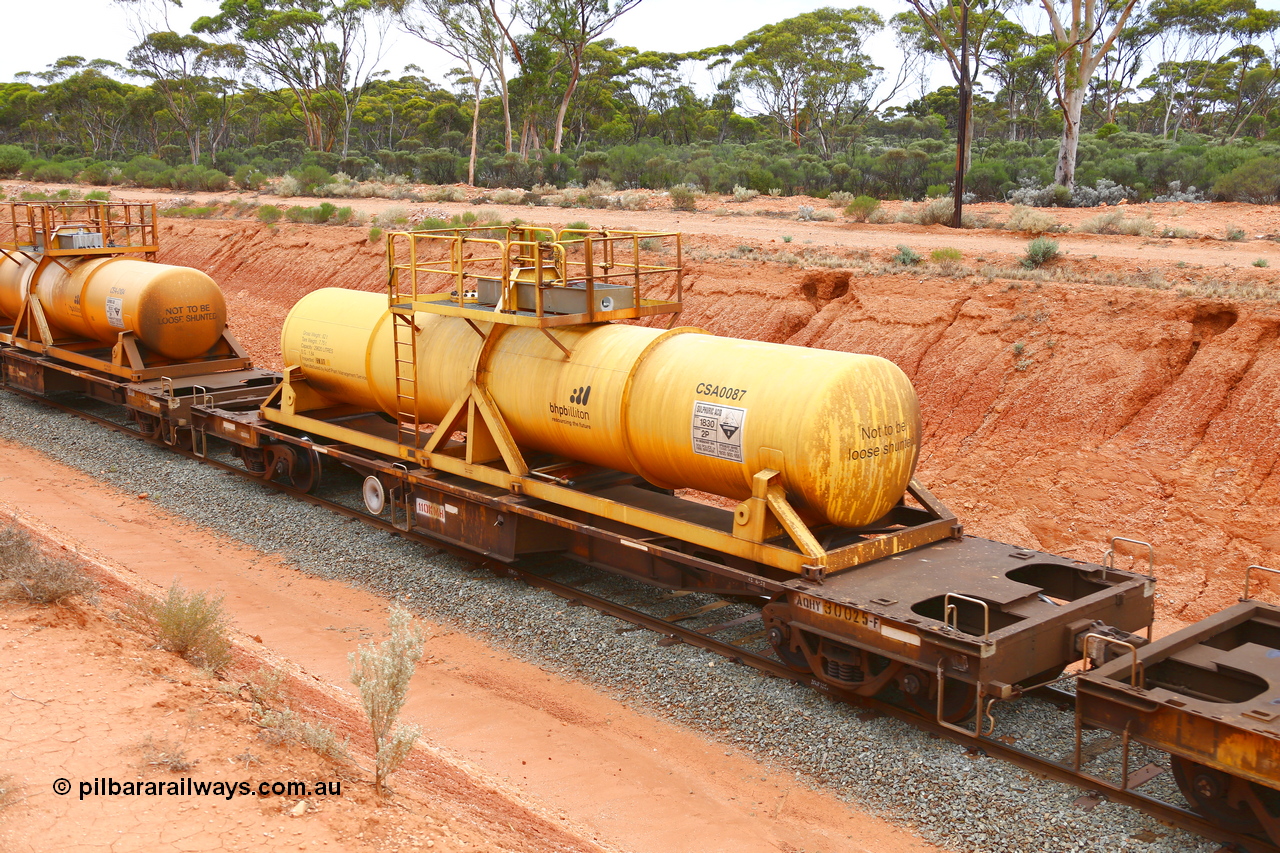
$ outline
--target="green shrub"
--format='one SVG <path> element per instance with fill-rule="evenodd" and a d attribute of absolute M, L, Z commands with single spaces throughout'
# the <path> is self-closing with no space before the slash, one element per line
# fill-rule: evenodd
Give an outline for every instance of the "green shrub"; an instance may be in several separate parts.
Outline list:
<path fill-rule="evenodd" d="M 1264 258 L 1259 258 L 1252 262 L 1253 266 L 1261 268 L 1267 268 L 1269 264 L 1268 260 Z"/>
<path fill-rule="evenodd" d="M 1213 194 L 1220 200 L 1260 204 L 1269 204 L 1280 200 L 1280 158 L 1272 157 L 1258 157 L 1240 165 L 1227 174 L 1219 178 L 1213 185 Z"/>
<path fill-rule="evenodd" d="M 288 173 L 298 182 L 297 195 L 313 195 L 318 188 L 331 182 L 332 176 L 327 170 L 320 166 L 312 165 Z"/>
<path fill-rule="evenodd" d="M 849 202 L 844 211 L 845 215 L 858 222 L 866 222 L 881 206 L 881 202 L 877 199 L 868 195 L 861 195 Z"/>
<path fill-rule="evenodd" d="M 144 171 L 138 172 L 133 180 L 140 186 L 148 188 L 165 188 L 174 186 L 174 171 L 169 169 L 160 172 L 148 171 Z"/>
<path fill-rule="evenodd" d="M 72 201 L 80 199 L 80 191 L 68 188 L 65 188 L 52 193 L 47 193 L 40 191 L 25 191 L 20 194 L 20 200 L 25 201 Z"/>
<path fill-rule="evenodd" d="M 1008 170 L 1003 163 L 995 160 L 983 160 L 974 163 L 966 174 L 965 181 L 965 189 L 979 198 L 985 200 L 992 200 L 1000 198 L 1004 188 L 1010 181 Z"/>
<path fill-rule="evenodd" d="M 257 190 L 262 188 L 266 181 L 267 177 L 264 173 L 259 170 L 248 165 L 242 165 L 237 168 L 234 176 L 234 180 L 237 186 L 243 190 Z"/>
<path fill-rule="evenodd" d="M 351 224 L 356 220 L 356 214 L 352 207 L 348 206 L 344 206 L 336 210 L 332 217 L 334 224 L 343 226 Z"/>
<path fill-rule="evenodd" d="M 941 264 L 957 264 L 962 258 L 962 251 L 953 247 L 944 247 L 932 251 L 930 255 L 932 261 Z"/>
<path fill-rule="evenodd" d="M 368 236 L 369 242 L 377 243 L 383 235 L 383 229 L 375 226 L 370 228 Z"/>
<path fill-rule="evenodd" d="M 31 158 L 26 150 L 16 145 L 0 145 L 0 176 L 12 176 L 18 173 Z"/>
<path fill-rule="evenodd" d="M 211 218 L 215 214 L 216 210 L 216 206 L 204 206 L 185 205 L 177 207 L 160 210 L 160 215 L 165 217 L 201 219 Z"/>
<path fill-rule="evenodd" d="M 154 629 L 160 646 L 211 672 L 216 672 L 230 664 L 232 657 L 221 597 L 210 597 L 203 591 L 188 594 L 178 581 L 174 581 L 163 599 L 143 605 L 142 612 Z"/>
<path fill-rule="evenodd" d="M 1233 242 L 1243 241 L 1247 239 L 1247 233 L 1242 229 L 1236 226 L 1231 226 L 1226 233 L 1226 240 Z"/>
<path fill-rule="evenodd" d="M 336 206 L 329 202 L 325 202 L 317 206 L 312 207 L 294 206 L 287 208 L 284 212 L 285 217 L 291 222 L 313 224 L 325 224 L 331 219 L 337 210 Z"/>
<path fill-rule="evenodd" d="M 695 212 L 697 208 L 696 205 L 697 194 L 686 186 L 678 185 L 669 188 L 669 195 L 673 210 L 689 212 Z"/>
<path fill-rule="evenodd" d="M 88 165 L 79 173 L 78 178 L 80 182 L 99 186 L 112 185 L 118 182 L 123 175 L 123 171 L 118 164 L 111 162 L 96 162 Z"/>
<path fill-rule="evenodd" d="M 130 180 L 137 180 L 137 176 L 142 172 L 157 173 L 164 173 L 168 168 L 167 164 L 160 160 L 141 155 L 131 159 L 122 169 L 124 176 Z"/>
<path fill-rule="evenodd" d="M 75 171 L 68 165 L 61 163 L 44 163 L 35 169 L 32 174 L 34 180 L 47 183 L 69 183 L 75 181 Z"/>
<path fill-rule="evenodd" d="M 921 256 L 911 248 L 905 245 L 898 245 L 896 254 L 892 255 L 892 262 L 904 266 L 913 266 L 921 262 Z"/>
<path fill-rule="evenodd" d="M 84 201 L 99 201 L 103 202 L 110 201 L 112 195 L 107 191 L 99 190 L 95 190 L 84 195 Z"/>
<path fill-rule="evenodd" d="M 274 224 L 282 217 L 282 211 L 276 205 L 266 204 L 260 207 L 257 212 L 258 219 L 264 223 L 269 224 Z"/>
<path fill-rule="evenodd" d="M 1022 266 L 1028 269 L 1038 268 L 1055 259 L 1059 254 L 1059 246 L 1057 242 L 1046 237 L 1040 236 L 1030 241 L 1027 247 L 1026 254 L 1021 261 Z"/>
<path fill-rule="evenodd" d="M 564 230 L 579 231 L 587 231 L 591 230 L 591 226 L 586 221 L 575 221 L 566 225 Z"/>

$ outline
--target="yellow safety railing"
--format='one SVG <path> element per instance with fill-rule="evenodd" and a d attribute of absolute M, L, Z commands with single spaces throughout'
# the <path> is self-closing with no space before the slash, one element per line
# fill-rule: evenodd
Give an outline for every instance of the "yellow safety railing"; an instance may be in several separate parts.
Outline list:
<path fill-rule="evenodd" d="M 619 231 L 506 226 L 480 227 L 390 233 L 387 238 L 390 304 L 430 303 L 432 307 L 451 304 L 460 310 L 476 307 L 480 281 L 495 283 L 498 295 L 482 308 L 489 316 L 522 314 L 540 319 L 550 316 L 542 298 L 548 287 L 565 287 L 585 291 L 587 306 L 597 306 L 595 289 L 601 285 L 630 287 L 636 316 L 677 311 L 682 295 L 682 253 L 680 233 Z M 641 286 L 663 276 L 674 277 L 674 287 L 661 299 L 644 299 Z M 599 311 L 592 307 L 585 312 L 584 322 L 620 318 L 618 311 Z M 532 286 L 532 305 L 526 291 L 523 305 L 517 289 Z M 674 254 L 674 264 L 660 257 L 664 249 Z"/>
<path fill-rule="evenodd" d="M 36 252 L 53 256 L 68 255 L 140 253 L 155 253 L 158 249 L 158 232 L 155 203 L 78 201 L 52 202 L 11 202 L 7 204 L 7 215 L 0 217 L 0 249 L 22 252 Z"/>

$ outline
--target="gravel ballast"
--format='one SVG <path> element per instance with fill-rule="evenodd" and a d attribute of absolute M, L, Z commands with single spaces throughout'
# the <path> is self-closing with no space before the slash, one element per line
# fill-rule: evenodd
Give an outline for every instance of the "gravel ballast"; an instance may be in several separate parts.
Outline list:
<path fill-rule="evenodd" d="M 156 504 L 258 550 L 278 554 L 304 572 L 361 586 L 407 603 L 424 616 L 468 632 L 540 666 L 606 690 L 618 700 L 677 721 L 813 785 L 912 828 L 925 839 L 963 851 L 1006 851 L 1010 853 L 1215 851 L 1219 845 L 1166 826 L 1133 809 L 1106 801 L 1087 812 L 1074 804 L 1082 790 L 1038 778 L 1010 764 L 966 753 L 962 748 L 897 721 L 831 701 L 810 688 L 776 679 L 686 645 L 659 647 L 652 632 L 616 630 L 616 619 L 516 581 L 467 568 L 457 558 L 354 523 L 328 510 L 287 498 L 264 486 L 9 393 L 0 393 L 0 437 L 38 449 L 54 459 L 132 493 L 147 493 Z M 1072 742 L 1071 715 L 1039 701 L 997 707 L 1001 731 L 1050 755 L 1067 755 Z M 1149 786 L 1153 792 L 1173 789 L 1167 772 Z"/>

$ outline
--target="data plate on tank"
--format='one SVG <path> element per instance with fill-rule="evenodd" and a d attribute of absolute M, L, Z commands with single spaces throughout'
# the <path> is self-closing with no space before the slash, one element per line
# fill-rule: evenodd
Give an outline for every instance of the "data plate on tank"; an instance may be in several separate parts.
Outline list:
<path fill-rule="evenodd" d="M 718 403 L 695 401 L 691 425 L 692 437 L 692 448 L 695 454 L 737 462 L 743 462 L 742 441 L 746 409 L 722 405 Z"/>
<path fill-rule="evenodd" d="M 106 319 L 111 327 L 123 329 L 125 326 L 123 318 L 123 299 L 119 297 L 108 297 L 105 301 Z"/>

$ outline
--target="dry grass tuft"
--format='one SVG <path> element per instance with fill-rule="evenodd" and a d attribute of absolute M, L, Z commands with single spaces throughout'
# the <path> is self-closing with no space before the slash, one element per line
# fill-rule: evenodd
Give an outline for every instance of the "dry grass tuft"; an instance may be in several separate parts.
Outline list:
<path fill-rule="evenodd" d="M 77 595 L 92 603 L 97 601 L 98 584 L 85 573 L 83 565 L 68 554 L 44 552 L 30 533 L 12 521 L 0 530 L 0 598 L 13 598 L 39 604 L 60 604 Z"/>
<path fill-rule="evenodd" d="M 158 741 L 154 740 L 152 736 L 148 734 L 140 746 L 144 760 L 148 765 L 165 767 L 172 772 L 179 773 L 188 772 L 196 766 L 196 762 L 187 758 L 185 747 L 181 744 L 167 739 Z"/>
<path fill-rule="evenodd" d="M 211 597 L 202 591 L 188 593 L 176 580 L 162 600 L 142 604 L 138 609 L 155 632 L 160 647 L 179 655 L 189 662 L 215 673 L 229 665 L 232 659 L 231 646 L 227 631 L 221 596 Z"/>
<path fill-rule="evenodd" d="M 1090 218 L 1080 223 L 1075 230 L 1085 233 L 1134 236 L 1148 236 L 1156 232 L 1156 224 L 1148 217 L 1140 217 L 1128 218 L 1121 210 L 1113 210 Z"/>
<path fill-rule="evenodd" d="M 1033 234 L 1039 234 L 1062 230 L 1060 223 L 1051 215 L 1042 211 L 1023 205 L 1016 205 L 1002 228 L 1011 231 L 1016 231 Z"/>
<path fill-rule="evenodd" d="M 340 740 L 332 729 L 322 724 L 304 720 L 291 710 L 273 710 L 261 709 L 258 715 L 257 724 L 262 727 L 261 739 L 272 746 L 288 741 L 301 743 L 321 756 L 338 763 L 351 763 L 348 739 Z"/>

